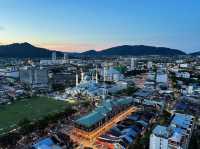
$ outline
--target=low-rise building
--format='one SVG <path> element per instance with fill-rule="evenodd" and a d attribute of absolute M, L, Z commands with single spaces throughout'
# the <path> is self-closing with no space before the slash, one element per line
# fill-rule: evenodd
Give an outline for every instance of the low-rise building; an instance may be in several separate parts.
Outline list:
<path fill-rule="evenodd" d="M 155 127 L 150 137 L 150 149 L 187 149 L 189 144 L 189 143 L 192 133 L 194 125 L 194 121 L 193 123 L 194 118 L 193 116 L 184 114 L 176 113 L 175 113 L 172 118 L 170 125 L 166 127 L 167 126 L 161 126 L 159 125 Z"/>
<path fill-rule="evenodd" d="M 181 78 L 190 78 L 190 73 L 188 72 L 177 72 L 176 75 L 176 77 Z"/>

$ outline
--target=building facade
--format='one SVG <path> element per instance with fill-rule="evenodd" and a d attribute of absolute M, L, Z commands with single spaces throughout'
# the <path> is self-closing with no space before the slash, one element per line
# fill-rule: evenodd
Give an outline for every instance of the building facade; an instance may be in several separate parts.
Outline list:
<path fill-rule="evenodd" d="M 27 68 L 20 69 L 20 81 L 27 84 L 32 88 L 43 87 L 48 87 L 48 70 L 43 68 L 31 67 Z"/>

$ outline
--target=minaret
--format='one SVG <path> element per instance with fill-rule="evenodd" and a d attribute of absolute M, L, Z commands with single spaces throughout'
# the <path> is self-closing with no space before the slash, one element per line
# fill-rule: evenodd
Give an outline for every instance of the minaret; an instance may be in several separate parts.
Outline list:
<path fill-rule="evenodd" d="M 96 83 L 98 83 L 98 70 L 96 65 Z"/>
<path fill-rule="evenodd" d="M 78 80 L 78 74 L 76 72 L 76 85 L 77 87 L 79 83 Z"/>
<path fill-rule="evenodd" d="M 103 71 L 104 75 L 104 83 L 106 80 L 106 67 L 104 65 L 104 73 Z"/>
<path fill-rule="evenodd" d="M 107 91 L 106 85 L 104 83 L 103 90 L 103 96 L 102 97 L 104 101 L 106 99 Z"/>
<path fill-rule="evenodd" d="M 92 71 L 92 82 L 94 80 L 94 76 Z"/>
<path fill-rule="evenodd" d="M 81 81 L 85 80 L 84 79 L 84 73 L 82 69 L 81 71 Z"/>

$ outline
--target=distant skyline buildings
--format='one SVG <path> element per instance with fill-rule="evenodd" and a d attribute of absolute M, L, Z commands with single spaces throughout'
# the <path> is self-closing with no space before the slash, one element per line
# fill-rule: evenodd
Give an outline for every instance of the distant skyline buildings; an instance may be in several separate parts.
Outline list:
<path fill-rule="evenodd" d="M 0 45 L 5 44 L 9 44 L 19 42 L 28 42 L 37 46 L 55 50 L 74 52 L 86 51 L 91 49 L 100 50 L 120 45 L 145 45 L 160 46 L 183 50 L 188 53 L 198 51 L 200 51 L 200 27 L 200 8 L 199 10 L 200 1 L 196 0 L 175 0 L 163 1 L 157 0 L 153 1 L 145 0 L 140 1 L 124 0 L 123 2 L 120 0 L 103 0 L 99 1 L 83 0 L 76 1 L 70 0 L 49 1 L 47 0 L 39 1 L 41 0 L 7 0 L 1 2 L 0 9 Z"/>

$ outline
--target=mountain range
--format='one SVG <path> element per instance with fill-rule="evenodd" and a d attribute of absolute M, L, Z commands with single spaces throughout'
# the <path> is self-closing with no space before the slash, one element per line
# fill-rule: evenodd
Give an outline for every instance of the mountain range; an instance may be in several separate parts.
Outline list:
<path fill-rule="evenodd" d="M 79 53 L 68 53 L 70 57 L 71 56 L 96 56 L 94 57 L 103 56 L 126 56 L 131 55 L 135 56 L 152 55 L 165 55 L 169 56 L 178 55 L 186 55 L 186 53 L 180 50 L 176 49 L 172 49 L 164 47 L 159 47 L 140 45 L 121 45 L 123 46 L 118 46 L 106 49 L 100 51 L 90 50 L 85 52 Z M 9 57 L 18 58 L 44 58 L 51 57 L 52 50 L 47 49 L 34 46 L 26 42 L 24 43 L 16 43 L 8 45 L 0 45 L 0 57 L 11 58 Z M 56 52 L 58 57 L 63 55 L 63 52 L 57 51 Z M 200 54 L 200 52 L 197 52 L 190 54 L 195 56 Z"/>
<path fill-rule="evenodd" d="M 53 51 L 43 48 L 36 47 L 26 42 L 24 43 L 16 43 L 8 45 L 0 45 L 0 57 L 8 58 L 12 57 L 13 58 L 41 58 L 50 57 L 52 52 Z M 59 55 L 60 55 L 63 53 L 61 52 L 56 53 Z"/>
<path fill-rule="evenodd" d="M 133 55 L 137 56 L 146 55 L 165 55 L 169 56 L 174 55 L 183 55 L 187 54 L 182 51 L 176 49 L 172 49 L 163 47 L 157 47 L 141 45 L 133 45 L 135 46 L 127 45 L 121 45 L 123 46 L 118 46 L 107 49 L 102 50 L 100 51 L 96 51 L 92 50 L 81 53 L 83 55 L 89 55 L 106 56 L 122 56 Z"/>
<path fill-rule="evenodd" d="M 200 56 L 200 51 L 192 53 L 189 55 L 196 56 Z"/>

